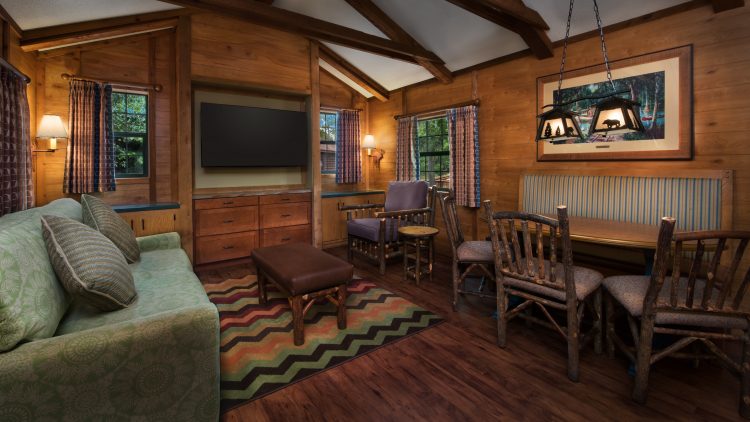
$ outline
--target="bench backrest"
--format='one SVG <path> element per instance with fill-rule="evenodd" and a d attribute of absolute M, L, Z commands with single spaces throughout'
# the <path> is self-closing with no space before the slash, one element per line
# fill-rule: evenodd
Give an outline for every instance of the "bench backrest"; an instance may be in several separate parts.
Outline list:
<path fill-rule="evenodd" d="M 581 170 L 577 171 L 561 170 L 548 170 L 528 172 L 521 175 L 519 191 L 519 210 L 542 214 L 555 214 L 557 205 L 567 205 L 569 215 L 644 224 L 657 225 L 663 216 L 676 217 L 678 230 L 706 230 L 732 229 L 732 171 L 718 170 L 670 170 L 657 174 L 652 170 L 632 170 L 628 171 Z"/>

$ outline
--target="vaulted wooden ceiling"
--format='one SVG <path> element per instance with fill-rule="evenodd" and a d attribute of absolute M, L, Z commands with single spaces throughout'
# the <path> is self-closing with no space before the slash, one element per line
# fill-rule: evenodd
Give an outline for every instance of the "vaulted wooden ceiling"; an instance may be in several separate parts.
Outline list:
<path fill-rule="evenodd" d="M 365 96 L 387 100 L 389 91 L 434 77 L 445 83 L 451 83 L 454 71 L 528 49 L 534 56 L 543 59 L 553 55 L 552 43 L 564 37 L 569 2 L 561 0 L 250 0 L 0 0 L 1 4 L 24 31 L 23 48 L 28 51 L 50 50 L 72 44 L 122 36 L 128 33 L 160 30 L 170 19 L 157 12 L 146 19 L 134 19 L 126 16 L 183 8 L 226 14 L 255 23 L 294 32 L 321 41 L 321 65 Z M 604 25 L 611 25 L 681 4 L 686 0 L 598 0 Z M 595 29 L 592 0 L 580 0 L 576 2 L 571 28 L 571 36 Z M 65 24 L 92 20 L 89 34 L 65 33 Z M 744 0 L 711 0 L 717 12 L 744 5 Z"/>

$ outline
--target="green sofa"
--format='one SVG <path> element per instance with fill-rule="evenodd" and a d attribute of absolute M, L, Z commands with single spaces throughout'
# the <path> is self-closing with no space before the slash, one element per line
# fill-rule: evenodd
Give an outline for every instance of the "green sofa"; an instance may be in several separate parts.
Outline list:
<path fill-rule="evenodd" d="M 141 260 L 130 265 L 138 294 L 137 300 L 127 309 L 104 313 L 72 303 L 68 307 L 52 337 L 39 332 L 33 335 L 36 339 L 22 342 L 10 350 L 0 353 L 0 420 L 125 420 L 216 421 L 219 417 L 219 321 L 217 309 L 209 300 L 181 247 L 178 233 L 169 233 L 138 238 Z M 44 277 L 55 277 L 42 240 L 40 217 L 45 214 L 59 215 L 81 220 L 81 205 L 72 199 L 61 199 L 42 207 L 4 216 L 0 220 L 0 289 L 3 277 L 21 277 L 31 273 L 38 280 Z M 52 289 L 46 296 L 65 295 L 64 291 Z M 32 304 L 30 313 L 47 315 Z M 71 301 L 63 298 L 63 305 Z"/>

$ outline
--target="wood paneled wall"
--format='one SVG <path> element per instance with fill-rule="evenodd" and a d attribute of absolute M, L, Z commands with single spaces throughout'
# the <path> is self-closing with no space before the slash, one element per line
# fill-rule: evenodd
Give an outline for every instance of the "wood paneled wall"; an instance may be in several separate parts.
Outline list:
<path fill-rule="evenodd" d="M 750 230 L 750 150 L 746 147 L 750 120 L 734 113 L 750 108 L 750 74 L 746 70 L 750 63 L 750 6 L 716 14 L 709 4 L 670 16 L 605 33 L 610 59 L 615 60 L 689 44 L 694 45 L 694 159 L 689 161 L 537 162 L 535 152 L 536 78 L 559 71 L 561 48 L 556 49 L 554 58 L 541 60 L 528 56 L 457 76 L 452 84 L 446 85 L 435 82 L 410 87 L 393 94 L 389 102 L 370 101 L 370 127 L 379 144 L 387 151 L 379 172 L 374 172 L 372 187 L 385 188 L 389 180 L 395 179 L 396 125 L 393 115 L 416 112 L 472 99 L 475 91 L 480 101 L 481 198 L 492 200 L 496 209 L 517 209 L 519 175 L 523 170 L 546 169 L 646 168 L 656 174 L 665 169 L 730 169 L 735 171 L 733 217 L 735 229 Z M 602 63 L 599 40 L 596 36 L 569 45 L 566 68 L 574 69 Z M 464 226 L 477 224 L 477 213 L 464 210 L 462 216 Z M 482 237 L 486 231 L 484 224 L 479 224 L 478 236 Z"/>
<path fill-rule="evenodd" d="M 152 132 L 149 159 L 153 160 L 148 178 L 118 179 L 117 191 L 98 194 L 106 201 L 113 204 L 128 203 L 142 203 L 173 200 L 174 144 L 175 131 L 172 123 L 174 70 L 173 33 L 165 31 L 150 37 L 139 37 L 98 48 L 84 46 L 60 56 L 44 57 L 37 62 L 36 83 L 37 88 L 36 103 L 37 115 L 52 114 L 60 115 L 64 123 L 68 123 L 69 107 L 69 82 L 62 79 L 61 74 L 65 73 L 100 79 L 139 83 L 159 83 L 163 88 L 161 92 L 149 91 L 150 105 L 155 108 L 154 120 L 149 128 Z M 35 181 L 37 203 L 41 205 L 65 196 L 62 190 L 67 142 L 59 140 L 57 151 L 35 153 L 36 176 Z"/>

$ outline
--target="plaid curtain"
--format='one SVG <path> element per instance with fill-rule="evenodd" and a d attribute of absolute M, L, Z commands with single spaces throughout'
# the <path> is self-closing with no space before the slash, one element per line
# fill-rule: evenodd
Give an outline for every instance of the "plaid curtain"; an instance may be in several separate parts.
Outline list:
<path fill-rule="evenodd" d="M 417 154 L 417 117 L 403 117 L 398 120 L 397 146 L 396 179 L 400 181 L 418 180 L 419 176 Z"/>
<path fill-rule="evenodd" d="M 448 110 L 447 114 L 450 150 L 450 177 L 453 191 L 458 205 L 469 207 L 480 207 L 479 141 L 478 118 L 476 105 L 462 107 Z"/>
<path fill-rule="evenodd" d="M 70 84 L 69 107 L 69 140 L 65 165 L 64 188 L 64 193 L 83 193 L 112 191 L 116 189 L 114 173 L 115 163 L 115 152 L 112 128 L 111 101 L 112 89 L 110 85 L 104 85 L 90 81 L 72 80 Z"/>
<path fill-rule="evenodd" d="M 10 70 L 4 68 L 0 70 L 0 216 L 34 207 L 33 192 L 30 128 L 30 113 L 26 90 L 26 84 L 25 80 Z"/>
<path fill-rule="evenodd" d="M 361 181 L 361 160 L 360 137 L 360 111 L 341 110 L 338 115 L 337 124 L 336 166 L 336 183 L 340 184 L 351 183 L 357 183 Z"/>

